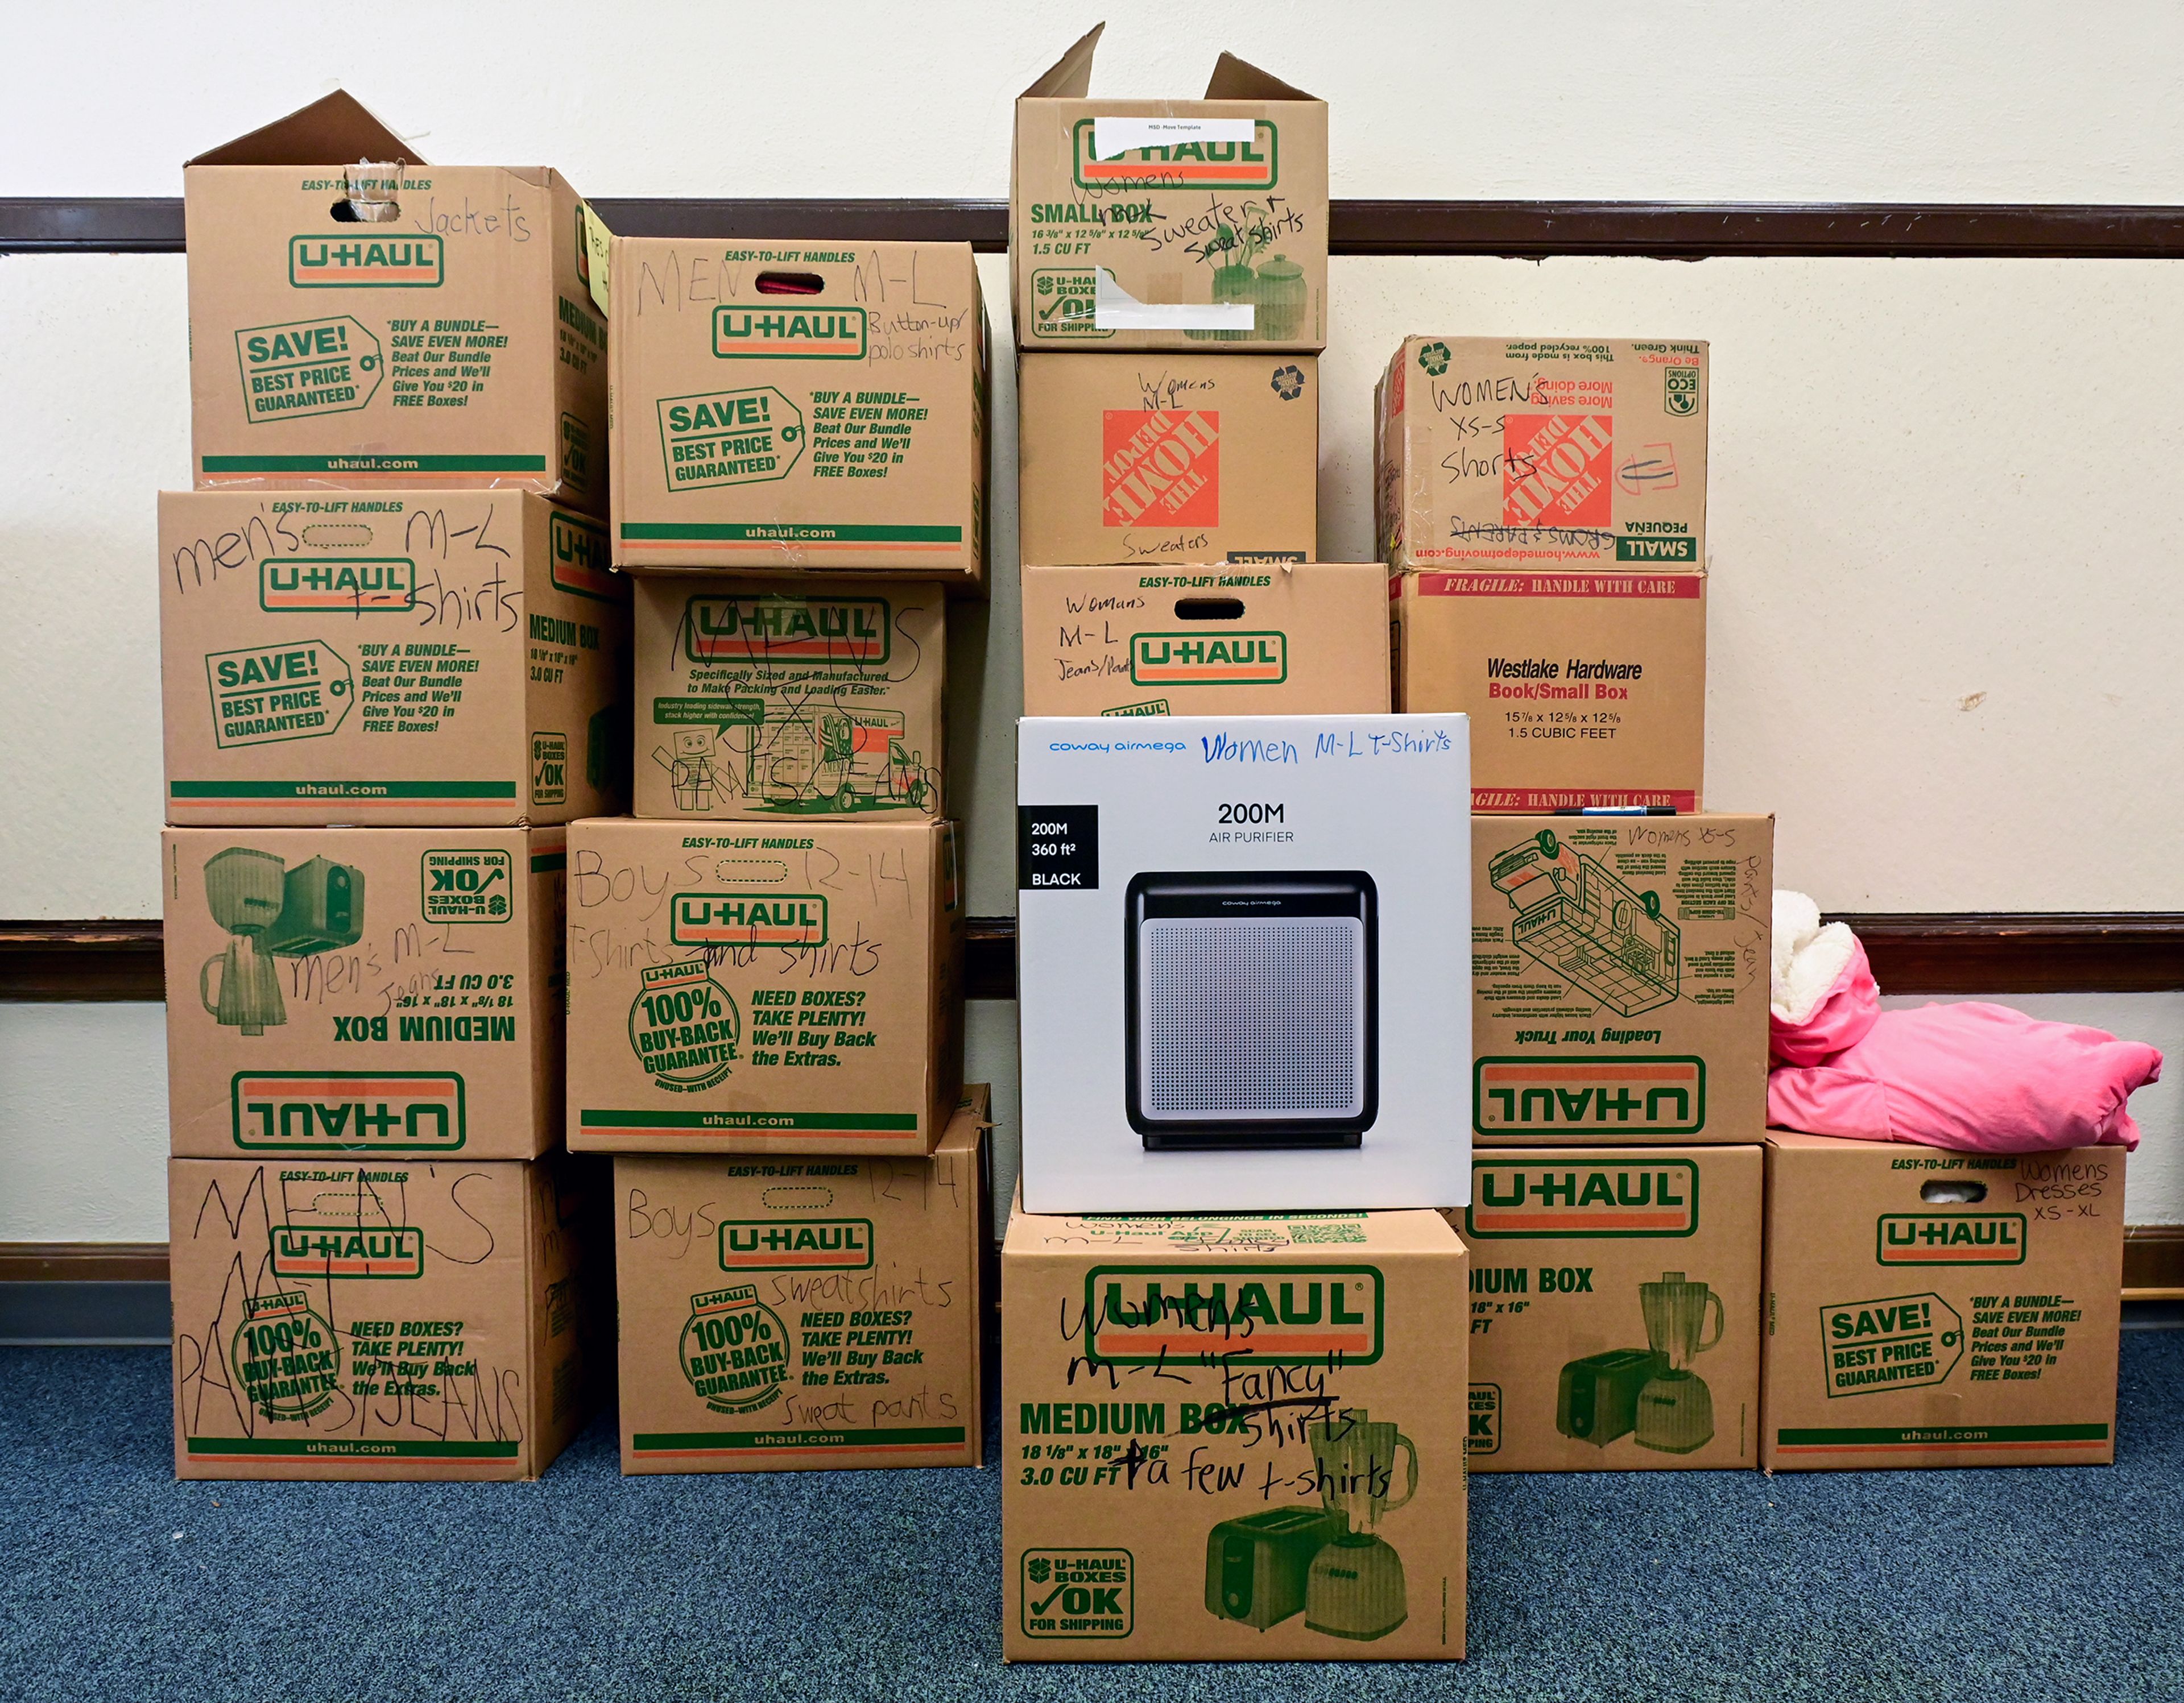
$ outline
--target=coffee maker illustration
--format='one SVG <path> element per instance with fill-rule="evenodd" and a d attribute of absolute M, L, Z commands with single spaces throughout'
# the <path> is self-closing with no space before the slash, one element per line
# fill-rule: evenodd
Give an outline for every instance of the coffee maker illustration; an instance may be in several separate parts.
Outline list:
<path fill-rule="evenodd" d="M 1631 888 L 1596 859 L 1563 844 L 1552 831 L 1544 831 L 1490 860 L 1489 877 L 1518 913 L 1510 928 L 1512 943 L 1521 951 L 1620 1016 L 1631 1016 L 1678 999 L 1680 977 L 1680 932 L 1675 923 L 1662 917 L 1658 894 Z"/>
<path fill-rule="evenodd" d="M 1690 1366 L 1693 1358 L 1719 1344 L 1724 1326 L 1721 1296 L 1704 1283 L 1686 1281 L 1685 1272 L 1673 1272 L 1637 1287 L 1649 1347 L 1612 1350 L 1566 1363 L 1562 1371 L 1557 1390 L 1557 1425 L 1561 1434 L 1601 1447 L 1630 1434 L 1640 1446 L 1683 1455 L 1702 1448 L 1713 1435 L 1711 1392 Z M 1710 1311 L 1713 1330 L 1705 1330 Z"/>
<path fill-rule="evenodd" d="M 355 943 L 361 934 L 364 912 L 364 878 L 361 871 L 319 856 L 287 869 L 278 854 L 248 847 L 230 847 L 209 859 L 203 869 L 207 902 L 213 918 L 231 937 L 224 951 L 210 956 L 200 968 L 200 1002 L 220 1024 L 254 1037 L 287 1021 L 274 959 L 306 957 Z M 217 993 L 211 986 L 215 965 L 220 967 Z"/>

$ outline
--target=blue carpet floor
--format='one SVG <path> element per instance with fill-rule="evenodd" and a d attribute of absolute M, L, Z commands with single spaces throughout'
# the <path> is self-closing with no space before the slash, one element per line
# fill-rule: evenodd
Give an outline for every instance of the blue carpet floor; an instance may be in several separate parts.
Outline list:
<path fill-rule="evenodd" d="M 2028 1703 L 2184 1697 L 2184 1330 L 2126 1334 L 2117 1466 L 1794 1475 L 1669 1472 L 1474 1478 L 1468 1663 L 1003 1667 L 999 1660 L 998 1475 L 994 1470 L 621 1478 L 611 1430 L 599 1422 L 535 1485 L 174 1483 L 163 1350 L 0 1350 L 0 1695 L 10 1700 L 655 1700 L 1232 1699 L 1728 1700 Z"/>

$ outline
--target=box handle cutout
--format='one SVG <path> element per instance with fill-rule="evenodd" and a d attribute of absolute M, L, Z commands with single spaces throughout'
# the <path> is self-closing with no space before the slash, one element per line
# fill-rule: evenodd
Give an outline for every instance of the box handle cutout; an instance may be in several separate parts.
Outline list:
<path fill-rule="evenodd" d="M 1231 621 L 1241 619 L 1245 610 L 1242 600 L 1234 598 L 1206 597 L 1186 597 L 1178 600 L 1174 607 L 1175 618 L 1183 621 Z"/>
<path fill-rule="evenodd" d="M 1936 1181 L 1925 1182 L 1920 1189 L 1921 1199 L 1929 1204 L 1973 1204 L 1985 1199 L 1988 1192 L 1986 1184 L 1974 1181 Z"/>
<path fill-rule="evenodd" d="M 805 272 L 770 271 L 759 273 L 756 281 L 757 292 L 762 295 L 816 296 L 823 292 L 825 281 L 819 275 Z"/>

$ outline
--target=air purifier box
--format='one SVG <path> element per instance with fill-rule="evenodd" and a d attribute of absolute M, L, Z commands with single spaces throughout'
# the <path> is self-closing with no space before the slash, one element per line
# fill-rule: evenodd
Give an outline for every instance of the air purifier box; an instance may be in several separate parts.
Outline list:
<path fill-rule="evenodd" d="M 1007 1661 L 1283 1660 L 1461 1660 L 1466 1649 L 1465 1334 L 1465 1249 L 1437 1213 L 1323 1210 L 1188 1216 L 1033 1216 L 1017 1208 L 1003 1244 L 1001 1389 L 1003 1652 Z"/>
<path fill-rule="evenodd" d="M 607 340 L 604 268 L 592 265 L 604 229 L 568 182 L 548 167 L 430 166 L 346 93 L 337 91 L 281 120 L 191 160 L 183 171 L 194 483 L 200 487 L 336 491 L 487 487 L 538 492 L 599 514 L 607 507 Z"/>
<path fill-rule="evenodd" d="M 1384 570 L 1378 565 L 1305 564 L 1146 569 L 1109 566 L 1023 566 L 1021 574 L 1025 714 L 1031 715 L 1095 715 L 1385 714 L 1390 708 Z"/>
<path fill-rule="evenodd" d="M 1026 354 L 1018 359 L 1020 560 L 1043 565 L 1123 565 L 1141 568 L 1224 563 L 1305 562 L 1316 555 L 1319 384 L 1317 356 Z"/>
<path fill-rule="evenodd" d="M 761 1160 L 621 1154 L 615 1159 L 621 1464 L 626 1475 L 981 1465 L 983 1461 L 981 1265 L 992 1246 L 985 1126 L 988 1088 L 966 1088 L 938 1146 L 929 1157 L 772 1156 Z"/>
<path fill-rule="evenodd" d="M 634 812 L 648 818 L 772 821 L 819 816 L 938 817 L 943 811 L 945 631 L 944 596 L 937 583 L 786 579 L 738 585 L 717 576 L 652 573 L 633 576 L 638 717 Z"/>
<path fill-rule="evenodd" d="M 961 1088 L 962 923 L 952 822 L 694 824 L 615 818 L 582 822 L 570 829 L 568 1139 L 572 1150 L 923 1156 L 939 1140 Z"/>
<path fill-rule="evenodd" d="M 159 498 L 159 598 L 168 820 L 183 824 L 493 826 L 560 822 L 623 808 L 629 793 L 629 581 L 608 569 L 605 530 L 581 515 L 521 492 L 409 491 L 366 496 L 219 492 L 164 493 Z"/>
<path fill-rule="evenodd" d="M 1186 350 L 1235 346 L 1316 352 L 1327 339 L 1328 109 L 1325 103 L 1226 53 L 1218 57 L 1202 100 L 1091 98 L 1089 81 L 1100 25 L 1089 32 L 1016 102 L 1010 247 L 1017 340 L 1024 349 Z"/>
<path fill-rule="evenodd" d="M 1461 1205 L 1468 1198 L 1469 904 L 1451 854 L 1466 845 L 1466 726 L 1462 716 L 1187 716 L 1138 721 L 1095 717 L 1027 719 L 1018 723 L 1018 939 L 1022 1195 L 1032 1212 L 1220 1211 Z"/>
<path fill-rule="evenodd" d="M 566 829 L 448 828 L 170 828 L 162 838 L 162 878 L 171 1150 L 176 1157 L 277 1160 L 312 1168 L 345 1158 L 413 1163 L 532 1159 L 561 1141 L 563 1042 L 562 917 Z"/>
<path fill-rule="evenodd" d="M 176 1160 L 169 1163 L 176 1472 L 179 1479 L 497 1480 L 537 1478 L 583 1428 L 612 1386 L 613 1327 L 605 1163 L 556 1154 L 534 1162 L 468 1162 L 466 1159 Z"/>
<path fill-rule="evenodd" d="M 1616 339 L 1410 337 L 1402 342 L 1375 388 L 1376 520 L 1381 554 L 1396 571 L 1703 568 L 1708 393 L 1708 345 L 1702 342 L 1640 342 Z"/>
<path fill-rule="evenodd" d="M 1783 1471 L 2112 1463 L 2114 1458 L 2126 1166 L 2124 1149 L 2110 1147 L 2025 1154 L 1964 1153 L 1772 1131 L 1767 1135 L 1766 1333 L 1763 1344 L 1763 1467 Z"/>
<path fill-rule="evenodd" d="M 1472 1472 L 1600 1471 L 1754 1467 L 1758 1464 L 1761 1239 L 1763 1157 L 1755 1126 L 1750 1146 L 1501 1149 L 1474 1155 L 1470 1206 L 1451 1215 L 1471 1254 L 1468 1458 Z"/>
<path fill-rule="evenodd" d="M 1713 814 L 1691 816 L 1476 815 L 1472 819 L 1473 1138 L 1480 1143 L 1618 1146 L 1636 1144 L 1751 1143 L 1765 1123 L 1774 827 L 1772 816 Z"/>
<path fill-rule="evenodd" d="M 613 523 L 616 564 L 632 568 L 704 568 L 768 575 L 847 572 L 945 582 L 953 592 L 981 592 L 987 495 L 988 332 L 972 253 L 968 243 L 762 242 L 665 239 L 618 239 L 612 246 Z"/>

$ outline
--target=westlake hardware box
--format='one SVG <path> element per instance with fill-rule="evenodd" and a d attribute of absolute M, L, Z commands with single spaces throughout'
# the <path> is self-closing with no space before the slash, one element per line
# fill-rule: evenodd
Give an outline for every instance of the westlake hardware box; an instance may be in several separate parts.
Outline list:
<path fill-rule="evenodd" d="M 1972 1154 L 1770 1131 L 1768 1138 L 1767 1331 L 1762 1349 L 1765 1430 L 1761 1464 L 1771 1471 L 2113 1463 L 2114 1452 L 2126 1166 L 2124 1149 L 2111 1147 L 2017 1155 Z"/>
<path fill-rule="evenodd" d="M 598 222 L 572 187 L 550 168 L 432 167 L 346 93 L 336 92 L 279 121 L 192 159 L 184 170 L 194 481 L 199 487 L 413 490 L 432 486 L 519 487 L 604 513 L 607 495 L 607 320 L 593 289 L 585 231 Z"/>
<path fill-rule="evenodd" d="M 315 1166 L 343 1156 L 407 1161 L 531 1159 L 556 1145 L 561 1136 L 563 890 L 566 829 L 444 828 L 168 829 L 162 843 L 171 1144 L 176 1157 L 268 1157 Z"/>
<path fill-rule="evenodd" d="M 789 579 L 742 585 L 710 575 L 649 573 L 634 577 L 638 724 L 635 813 L 644 817 L 761 820 L 815 815 L 939 816 L 943 810 L 945 643 L 944 595 L 938 583 Z"/>
<path fill-rule="evenodd" d="M 621 1155 L 616 1159 L 622 1470 L 627 1474 L 982 1465 L 981 1260 L 991 1244 L 985 1140 L 988 1088 L 967 1087 L 931 1157 L 734 1159 Z"/>
<path fill-rule="evenodd" d="M 1249 713 L 1387 713 L 1390 693 L 1384 615 L 1385 576 L 1379 565 L 1281 564 L 1256 569 L 1227 567 L 1145 570 L 1130 568 L 1024 566 L 1022 574 L 1025 715 L 1036 716 Z"/>
<path fill-rule="evenodd" d="M 613 1352 L 604 1165 L 558 1154 L 535 1162 L 265 1160 L 173 1159 L 169 1165 L 176 1478 L 183 1479 L 536 1479 L 586 1424 L 611 1384 Z"/>
<path fill-rule="evenodd" d="M 621 1152 L 927 1155 L 956 1103 L 961 1082 L 962 919 L 952 822 L 705 825 L 600 818 L 570 829 L 568 1135 L 572 1149 Z"/>
<path fill-rule="evenodd" d="M 1759 1366 L 1763 1149 L 1753 1146 L 1502 1149 L 1474 1155 L 1471 1204 L 1457 1219 L 1471 1255 L 1468 1461 L 1473 1472 L 1609 1471 L 1757 1466 L 1760 1439 Z"/>
<path fill-rule="evenodd" d="M 1461 1659 L 1464 1656 L 1467 1487 L 1464 1457 L 1466 1336 L 1450 1328 L 1463 1311 L 1466 1250 L 1436 1213 L 1417 1211 L 1065 1218 L 1017 1210 L 1002 1249 L 1003 1655 L 1011 1661 Z"/>
<path fill-rule="evenodd" d="M 1621 1146 L 1633 1143 L 1751 1143 L 1765 1121 L 1774 826 L 1772 816 L 1710 815 L 1684 818 L 1474 815 L 1472 824 L 1473 1133 L 1479 1142 Z"/>
<path fill-rule="evenodd" d="M 1664 805 L 1688 814 L 1703 805 L 1707 575 L 1703 573 L 1474 570 L 1400 574 L 1388 580 L 1396 702 L 1407 711 L 1461 711 L 1474 720 L 1474 810 L 1533 811 L 1591 805 Z"/>
<path fill-rule="evenodd" d="M 1010 250 L 1018 342 L 1027 348 L 1184 349 L 1233 344 L 1314 352 L 1325 344 L 1328 241 L 1328 115 L 1325 103 L 1224 52 L 1216 64 L 1203 100 L 1089 99 L 1091 60 L 1104 25 L 1090 31 L 1017 101 L 1011 188 Z"/>
<path fill-rule="evenodd" d="M 1404 341 L 1375 388 L 1376 517 L 1382 556 L 1396 569 L 1704 566 L 1708 346 L 1703 342 L 1646 342 L 1611 339 L 1410 338 Z"/>
<path fill-rule="evenodd" d="M 978 592 L 983 578 L 989 333 L 968 243 L 753 243 L 632 238 L 613 244 L 614 531 L 617 565 L 728 569 L 766 575 L 853 570 L 947 582 L 952 590 Z"/>
<path fill-rule="evenodd" d="M 159 499 L 162 686 L 169 819 L 187 824 L 554 824 L 620 808 L 628 795 L 628 582 L 608 570 L 604 529 L 579 515 L 524 493 L 461 492 L 281 497 L 259 493 L 166 493 Z"/>
<path fill-rule="evenodd" d="M 1019 359 L 1020 559 L 1029 564 L 1134 565 L 1309 560 L 1315 555 L 1319 378 L 1316 356 L 1211 355 L 1139 356 L 1026 354 Z"/>

